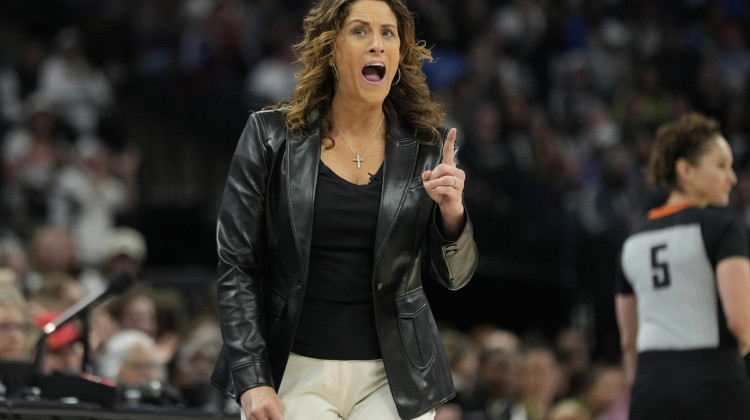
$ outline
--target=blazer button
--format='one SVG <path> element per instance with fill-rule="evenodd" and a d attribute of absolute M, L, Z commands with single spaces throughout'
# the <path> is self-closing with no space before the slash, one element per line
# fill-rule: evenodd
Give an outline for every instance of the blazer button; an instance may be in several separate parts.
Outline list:
<path fill-rule="evenodd" d="M 383 287 L 383 283 L 382 282 L 378 282 L 376 288 L 377 286 L 377 290 L 382 290 Z"/>
<path fill-rule="evenodd" d="M 444 254 L 445 256 L 449 256 L 454 255 L 457 251 L 458 246 L 454 244 L 450 245 L 444 246 Z"/>

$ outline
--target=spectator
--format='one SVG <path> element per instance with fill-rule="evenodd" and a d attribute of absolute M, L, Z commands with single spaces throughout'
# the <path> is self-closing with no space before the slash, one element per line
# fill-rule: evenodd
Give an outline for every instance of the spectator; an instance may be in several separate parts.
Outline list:
<path fill-rule="evenodd" d="M 145 332 L 137 330 L 123 330 L 113 335 L 104 345 L 98 361 L 98 373 L 104 378 L 114 380 L 127 387 L 139 387 L 142 382 L 151 380 L 162 381 L 166 380 L 166 373 L 165 364 L 156 357 L 156 344 Z"/>
<path fill-rule="evenodd" d="M 57 329 L 45 339 L 47 348 L 41 361 L 40 371 L 45 374 L 51 374 L 55 372 L 80 373 L 83 371 L 83 356 L 84 350 L 80 332 L 73 323 L 66 323 Z M 53 311 L 47 311 L 34 317 L 34 324 L 41 330 L 48 323 L 58 318 L 60 313 Z"/>
<path fill-rule="evenodd" d="M 43 277 L 39 288 L 31 295 L 29 303 L 29 313 L 33 316 L 40 316 L 51 311 L 59 313 L 64 311 L 72 306 L 83 298 L 85 294 L 84 290 L 78 279 L 66 273 L 50 273 Z"/>
<path fill-rule="evenodd" d="M 64 227 L 60 227 L 44 225 L 37 228 L 33 233 L 29 242 L 29 258 L 31 269 L 38 275 L 42 275 L 52 273 L 60 273 L 75 274 L 78 270 L 78 258 L 76 250 L 75 240 L 71 231 Z M 38 288 L 38 284 L 34 285 Z"/>
<path fill-rule="evenodd" d="M 592 420 L 592 417 L 588 409 L 578 401 L 567 399 L 555 404 L 551 410 L 549 417 L 549 420 Z"/>
<path fill-rule="evenodd" d="M 552 61 L 554 67 L 550 70 L 552 74 L 553 84 L 547 101 L 550 119 L 560 131 L 566 134 L 572 134 L 580 131 L 590 108 L 601 100 L 600 96 L 594 87 L 591 78 L 591 70 L 588 62 L 582 51 L 573 51 L 564 55 L 557 60 Z"/>
<path fill-rule="evenodd" d="M 89 320 L 91 329 L 89 336 L 89 342 L 92 358 L 97 359 L 103 350 L 103 345 L 115 334 L 120 330 L 117 320 L 112 315 L 105 305 L 100 305 L 94 307 L 91 311 Z"/>
<path fill-rule="evenodd" d="M 276 103 L 290 98 L 297 81 L 294 76 L 299 67 L 295 62 L 292 46 L 294 39 L 289 36 L 293 33 L 288 22 L 282 22 L 277 32 L 281 35 L 286 34 L 274 44 L 268 57 L 263 59 L 249 72 L 246 82 L 249 98 L 253 98 L 254 102 L 250 104 L 252 108 L 260 108 L 261 104 Z"/>
<path fill-rule="evenodd" d="M 613 112 L 619 124 L 627 132 L 641 126 L 656 126 L 666 121 L 672 116 L 674 97 L 666 89 L 662 81 L 661 76 L 656 65 L 646 63 L 637 70 L 635 87 L 630 91 L 621 91 L 613 106 Z"/>
<path fill-rule="evenodd" d="M 452 373 L 454 387 L 458 395 L 462 395 L 472 389 L 475 384 L 479 359 L 479 353 L 477 349 L 466 334 L 454 329 L 444 329 L 441 334 Z"/>
<path fill-rule="evenodd" d="M 514 333 L 510 331 L 501 329 L 496 329 L 488 334 L 482 343 L 482 351 L 498 349 L 510 354 L 520 355 L 522 344 L 520 338 Z"/>
<path fill-rule="evenodd" d="M 34 230 L 29 241 L 28 254 L 30 270 L 27 277 L 26 290 L 29 295 L 35 294 L 43 285 L 46 276 L 63 274 L 73 276 L 78 275 L 79 267 L 74 237 L 71 231 L 64 227 L 57 227 L 49 225 L 42 225 Z"/>
<path fill-rule="evenodd" d="M 464 418 L 463 411 L 459 405 L 455 403 L 449 402 L 437 408 L 436 413 L 434 420 L 461 420 Z"/>
<path fill-rule="evenodd" d="M 90 60 L 87 56 L 84 48 L 82 32 L 76 28 L 68 27 L 60 31 L 55 39 L 56 51 L 44 61 L 39 72 L 39 89 L 50 97 L 64 119 L 79 135 L 92 134 L 96 131 L 101 114 L 107 111 L 114 101 L 114 93 L 109 82 L 103 73 Z"/>
<path fill-rule="evenodd" d="M 529 420 L 543 420 L 547 418 L 556 400 L 561 396 L 562 376 L 554 353 L 550 348 L 538 347 L 526 351 L 523 358 L 520 380 L 520 397 L 527 411 Z"/>
<path fill-rule="evenodd" d="M 3 175 L 6 183 L 2 196 L 4 203 L 2 216 L 11 227 L 27 238 L 32 229 L 48 219 L 48 198 L 56 175 L 61 166 L 68 161 L 69 147 L 69 140 L 61 129 L 53 110 L 51 100 L 42 93 L 33 93 L 26 101 L 24 123 L 14 126 L 2 139 L 2 161 Z"/>
<path fill-rule="evenodd" d="M 16 288 L 6 280 L 0 283 L 0 359 L 13 360 L 23 360 L 28 359 L 27 354 L 27 333 L 29 324 L 26 309 L 26 304 L 22 296 Z"/>
<path fill-rule="evenodd" d="M 173 357 L 179 342 L 180 333 L 176 324 L 166 325 L 159 322 L 169 316 L 163 312 L 175 310 L 171 305 L 158 305 L 157 296 L 171 293 L 166 290 L 156 291 L 146 284 L 141 282 L 124 295 L 112 300 L 109 305 L 109 311 L 121 330 L 127 330 L 131 329 L 143 332 L 155 342 L 154 348 L 156 352 L 156 357 L 163 363 L 168 363 Z"/>
<path fill-rule="evenodd" d="M 750 51 L 746 42 L 746 31 L 741 22 L 731 19 L 727 19 L 720 28 L 719 41 L 719 47 L 717 53 L 716 60 L 721 76 L 723 86 L 730 92 L 744 92 L 748 87 L 748 75 L 750 72 Z"/>
<path fill-rule="evenodd" d="M 576 395 L 581 391 L 584 374 L 588 371 L 591 363 L 591 351 L 585 335 L 581 330 L 572 327 L 564 329 L 557 334 L 555 345 L 555 353 L 562 369 L 563 378 L 562 383 L 564 384 L 563 395 L 568 397 Z"/>
<path fill-rule="evenodd" d="M 222 345 L 220 330 L 215 322 L 204 322 L 195 327 L 180 343 L 175 356 L 173 384 L 183 397 L 185 404 L 189 407 L 200 407 L 205 411 L 218 412 L 224 407 L 225 396 L 208 382 L 215 362 Z"/>
<path fill-rule="evenodd" d="M 109 231 L 106 243 L 106 250 L 104 259 L 100 267 L 92 268 L 83 271 L 81 275 L 81 281 L 87 291 L 92 291 L 105 286 L 109 278 L 122 271 L 133 273 L 137 279 L 143 279 L 143 273 L 147 250 L 146 240 L 138 230 L 128 227 L 116 227 Z"/>
<path fill-rule="evenodd" d="M 3 276 L 8 278 L 7 282 L 11 283 L 25 296 L 28 291 L 27 279 L 29 272 L 29 264 L 27 254 L 23 244 L 19 238 L 12 234 L 0 235 L 0 271 L 4 272 Z"/>
<path fill-rule="evenodd" d="M 627 398 L 627 390 L 628 386 L 625 377 L 624 371 L 619 366 L 605 365 L 593 366 L 587 373 L 582 388 L 581 400 L 590 412 L 593 419 L 600 420 L 613 420 L 623 418 L 616 410 L 626 410 L 628 406 L 622 404 L 623 400 Z"/>
<path fill-rule="evenodd" d="M 500 347 L 491 347 L 482 351 L 479 364 L 477 383 L 473 390 L 466 398 L 459 402 L 466 413 L 467 419 L 474 420 L 497 420 L 501 419 L 520 420 L 528 420 L 529 416 L 527 411 L 519 399 L 519 386 L 521 362 L 520 354 Z"/>
<path fill-rule="evenodd" d="M 110 231 L 107 243 L 108 255 L 107 263 L 104 267 L 104 274 L 111 275 L 120 271 L 125 270 L 132 272 L 139 278 L 142 274 L 143 267 L 147 253 L 147 247 L 145 239 L 141 233 L 133 228 L 125 227 L 117 227 Z"/>
<path fill-rule="evenodd" d="M 21 85 L 18 73 L 15 69 L 9 62 L 7 55 L 0 49 L 0 139 L 3 136 L 8 128 L 16 124 L 21 120 L 22 108 L 22 100 Z"/>
<path fill-rule="evenodd" d="M 706 58 L 699 64 L 691 91 L 689 92 L 693 109 L 706 115 L 719 119 L 725 114 L 728 107 L 730 94 L 725 85 L 722 83 L 720 70 L 715 62 Z"/>
<path fill-rule="evenodd" d="M 77 253 L 82 265 L 90 267 L 98 267 L 106 257 L 108 234 L 115 224 L 115 216 L 130 204 L 127 190 L 122 182 L 111 174 L 107 161 L 109 151 L 101 141 L 90 136 L 76 141 L 77 163 L 64 169 L 53 191 L 51 199 L 50 218 L 53 223 L 71 228 L 75 234 Z"/>
<path fill-rule="evenodd" d="M 180 403 L 181 397 L 166 381 L 166 364 L 159 360 L 157 355 L 154 341 L 140 330 L 122 330 L 111 337 L 105 344 L 98 363 L 98 370 L 101 376 L 116 382 L 122 398 L 133 404 L 143 404 L 172 405 Z"/>

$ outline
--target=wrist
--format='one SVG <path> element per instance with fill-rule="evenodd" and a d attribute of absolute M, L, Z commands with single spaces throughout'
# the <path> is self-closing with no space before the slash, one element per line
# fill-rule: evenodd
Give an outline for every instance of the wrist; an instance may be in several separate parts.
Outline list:
<path fill-rule="evenodd" d="M 463 221 L 465 211 L 464 207 L 462 203 L 455 203 L 457 204 L 445 205 L 440 205 L 439 207 L 442 219 L 444 223 L 459 222 Z"/>
<path fill-rule="evenodd" d="M 460 234 L 463 229 L 465 221 L 465 211 L 463 206 L 461 203 L 459 210 L 451 209 L 451 210 L 440 208 L 439 228 L 444 237 L 449 240 L 455 240 Z"/>

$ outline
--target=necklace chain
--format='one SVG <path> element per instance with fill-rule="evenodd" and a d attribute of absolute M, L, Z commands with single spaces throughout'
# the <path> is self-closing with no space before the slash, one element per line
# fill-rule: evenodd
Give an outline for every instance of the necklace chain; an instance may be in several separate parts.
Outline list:
<path fill-rule="evenodd" d="M 360 157 L 366 150 L 372 142 L 376 134 L 378 133 L 381 126 L 384 118 L 384 114 L 383 114 L 379 123 L 376 129 L 361 152 L 357 153 L 352 149 L 347 140 L 340 129 L 335 123 L 335 121 L 332 123 L 345 143 L 350 150 L 355 156 L 355 158 L 351 160 L 357 163 L 357 168 L 361 168 L 361 164 L 365 159 Z"/>

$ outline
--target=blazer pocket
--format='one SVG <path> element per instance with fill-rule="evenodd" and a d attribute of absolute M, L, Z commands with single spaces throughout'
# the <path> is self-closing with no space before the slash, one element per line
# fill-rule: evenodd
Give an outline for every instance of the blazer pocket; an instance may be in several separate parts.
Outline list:
<path fill-rule="evenodd" d="M 436 349 L 435 327 L 425 293 L 421 287 L 395 298 L 395 302 L 402 345 L 410 363 L 418 370 L 423 370 L 430 366 L 435 357 Z"/>
<path fill-rule="evenodd" d="M 265 321 L 267 337 L 266 338 L 269 348 L 276 348 L 276 345 L 281 337 L 282 326 L 284 323 L 283 318 L 286 306 L 287 298 L 275 290 L 271 290 L 267 296 L 264 305 L 266 305 L 264 312 L 267 314 Z"/>
<path fill-rule="evenodd" d="M 285 308 L 286 304 L 286 297 L 281 294 L 275 290 L 272 290 L 268 293 L 266 301 L 264 303 L 266 306 L 266 312 L 273 317 L 277 319 L 281 318 Z"/>

